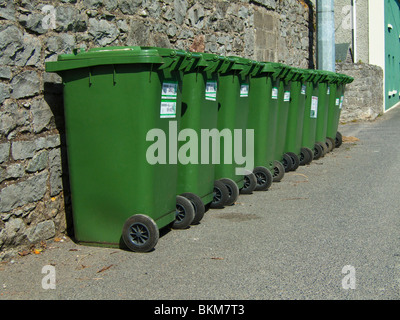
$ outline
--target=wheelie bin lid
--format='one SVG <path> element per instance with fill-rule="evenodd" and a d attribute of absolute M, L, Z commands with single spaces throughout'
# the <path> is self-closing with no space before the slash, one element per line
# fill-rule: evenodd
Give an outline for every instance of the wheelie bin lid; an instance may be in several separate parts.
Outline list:
<path fill-rule="evenodd" d="M 270 76 L 276 80 L 277 79 L 283 79 L 289 71 L 289 66 L 279 63 L 262 61 L 264 62 L 259 62 L 253 70 L 252 75 L 252 76 L 263 75 Z"/>
<path fill-rule="evenodd" d="M 338 84 L 340 82 L 341 78 L 337 73 L 329 71 L 324 71 L 324 74 L 325 72 L 327 76 L 326 81 L 327 82 L 330 84 Z"/>
<path fill-rule="evenodd" d="M 302 78 L 303 81 L 308 82 L 312 82 L 313 80 L 317 75 L 314 71 L 313 69 L 302 69 L 303 73 Z"/>
<path fill-rule="evenodd" d="M 169 67 L 172 69 L 179 68 L 182 60 L 188 56 L 188 52 L 171 49 L 154 47 L 128 46 L 110 46 L 112 47 L 94 48 L 87 50 L 82 48 L 73 50 L 74 53 L 58 55 L 58 61 L 46 62 L 46 72 L 60 72 L 68 70 L 104 65 L 117 64 L 158 64 L 165 68 Z"/>
<path fill-rule="evenodd" d="M 310 69 L 310 73 L 311 71 L 314 75 L 314 78 L 312 80 L 313 83 L 318 84 L 322 82 L 326 82 L 327 78 L 327 74 L 324 71 L 316 69 Z"/>
<path fill-rule="evenodd" d="M 257 61 L 235 56 L 220 56 L 223 61 L 223 62 L 219 69 L 220 74 L 221 73 L 226 73 L 234 71 L 239 71 L 239 73 L 243 75 L 247 75 L 251 74 L 251 73 L 258 63 Z"/>
<path fill-rule="evenodd" d="M 192 72 L 200 70 L 213 72 L 217 72 L 222 65 L 224 61 L 224 57 L 215 54 L 198 52 L 186 52 L 186 56 L 183 61 L 180 70 L 187 72 Z"/>
<path fill-rule="evenodd" d="M 298 81 L 302 81 L 304 73 L 303 69 L 292 67 L 291 68 L 288 73 L 286 77 L 286 79 L 291 81 L 293 82 Z"/>
<path fill-rule="evenodd" d="M 340 83 L 343 84 L 348 84 L 353 82 L 354 80 L 354 78 L 350 76 L 344 74 L 338 73 L 336 74 L 341 78 Z"/>

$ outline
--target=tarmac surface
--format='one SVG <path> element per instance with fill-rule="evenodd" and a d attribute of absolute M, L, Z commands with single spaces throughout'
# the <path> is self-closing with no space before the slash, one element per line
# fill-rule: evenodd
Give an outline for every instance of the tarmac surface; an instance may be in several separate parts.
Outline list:
<path fill-rule="evenodd" d="M 369 123 L 354 123 L 343 125 L 339 129 L 345 137 L 355 137 L 321 159 L 286 175 L 281 183 L 274 183 L 269 191 L 240 196 L 236 204 L 221 210 L 211 210 L 206 213 L 201 223 L 186 230 L 173 230 L 163 233 L 154 251 L 147 253 L 135 253 L 123 250 L 79 245 L 68 239 L 47 240 L 44 251 L 16 257 L 11 261 L 0 263 L 0 300 L 41 299 L 72 300 L 90 299 L 141 300 L 178 299 L 204 300 L 398 300 L 400 296 L 400 186 L 399 182 L 400 174 L 400 107 Z M 47 273 L 42 273 L 44 266 L 51 266 L 55 272 L 55 288 L 46 288 Z"/>

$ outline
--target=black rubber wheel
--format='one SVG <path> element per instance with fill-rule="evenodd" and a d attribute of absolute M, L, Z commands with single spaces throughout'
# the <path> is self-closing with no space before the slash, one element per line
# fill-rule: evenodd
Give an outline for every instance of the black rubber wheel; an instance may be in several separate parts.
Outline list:
<path fill-rule="evenodd" d="M 272 174 L 269 169 L 265 168 L 266 167 L 259 166 L 254 169 L 253 172 L 257 180 L 257 185 L 255 189 L 257 191 L 264 191 L 268 190 L 271 186 L 272 184 L 273 178 Z"/>
<path fill-rule="evenodd" d="M 239 189 L 237 185 L 233 180 L 227 178 L 223 178 L 219 180 L 224 183 L 228 190 L 229 197 L 225 203 L 225 206 L 229 206 L 234 204 L 237 200 L 239 196 Z"/>
<path fill-rule="evenodd" d="M 126 246 L 131 250 L 135 252 L 148 252 L 152 250 L 158 242 L 159 238 L 159 230 L 156 224 L 153 219 L 145 215 L 139 214 L 132 216 L 126 220 L 123 226 L 122 234 L 122 238 Z"/>
<path fill-rule="evenodd" d="M 321 144 L 317 143 L 314 146 L 314 160 L 316 160 L 320 159 L 323 155 L 323 148 Z"/>
<path fill-rule="evenodd" d="M 219 209 L 223 208 L 229 197 L 229 193 L 228 189 L 225 184 L 218 180 L 217 180 L 215 181 L 214 182 L 214 195 L 213 200 L 210 205 L 210 208 Z"/>
<path fill-rule="evenodd" d="M 328 149 L 328 148 L 325 142 L 317 142 L 322 146 L 323 150 L 323 157 L 329 152 Z"/>
<path fill-rule="evenodd" d="M 283 165 L 280 161 L 275 160 L 274 162 L 273 175 L 273 182 L 280 182 L 283 178 L 285 174 L 285 169 Z"/>
<path fill-rule="evenodd" d="M 339 131 L 336 133 L 335 146 L 337 148 L 338 148 L 342 145 L 343 139 L 342 135 Z"/>
<path fill-rule="evenodd" d="M 200 222 L 204 216 L 205 211 L 205 206 L 202 201 L 200 197 L 193 193 L 184 193 L 180 195 L 188 199 L 192 204 L 194 209 L 194 213 L 195 215 L 193 220 L 191 224 L 193 225 L 196 224 L 200 223 Z"/>
<path fill-rule="evenodd" d="M 174 229 L 185 229 L 189 227 L 193 220 L 195 216 L 195 213 L 194 208 L 190 200 L 182 196 L 177 196 L 176 199 L 176 216 L 175 220 L 172 225 L 173 230 Z"/>
<path fill-rule="evenodd" d="M 298 168 L 300 163 L 298 155 L 292 152 L 287 152 L 286 154 L 291 158 L 292 164 L 291 171 L 296 171 Z"/>
<path fill-rule="evenodd" d="M 330 151 L 332 151 L 336 148 L 335 143 L 335 139 L 333 139 L 329 137 L 327 137 L 328 141 L 329 139 L 332 145 L 332 150 Z"/>
<path fill-rule="evenodd" d="M 334 145 L 331 140 L 327 138 L 325 143 L 329 153 L 330 152 L 333 150 L 334 146 Z"/>
<path fill-rule="evenodd" d="M 286 154 L 284 154 L 283 157 L 282 163 L 285 170 L 285 172 L 287 172 L 291 171 L 292 167 L 292 160 L 290 156 Z"/>
<path fill-rule="evenodd" d="M 307 165 L 311 163 L 313 159 L 313 152 L 308 148 L 301 148 L 300 156 L 299 161 L 300 165 L 303 166 Z"/>
<path fill-rule="evenodd" d="M 252 194 L 252 193 L 255 189 L 257 185 L 257 180 L 254 174 L 252 173 L 250 173 L 244 176 L 244 184 L 243 188 L 240 189 L 240 194 Z"/>

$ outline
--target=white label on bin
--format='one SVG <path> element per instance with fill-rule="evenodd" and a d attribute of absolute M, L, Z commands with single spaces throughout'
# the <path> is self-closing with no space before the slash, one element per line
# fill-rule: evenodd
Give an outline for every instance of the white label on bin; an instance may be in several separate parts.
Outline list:
<path fill-rule="evenodd" d="M 327 95 L 330 95 L 330 87 L 328 85 L 327 91 Z"/>
<path fill-rule="evenodd" d="M 162 101 L 161 103 L 160 114 L 160 118 L 175 118 L 176 116 L 176 102 L 168 101 Z"/>
<path fill-rule="evenodd" d="M 272 87 L 272 99 L 276 99 L 274 100 L 278 99 L 278 88 L 274 87 L 273 89 Z"/>
<path fill-rule="evenodd" d="M 339 109 L 342 109 L 344 98 L 344 96 L 341 96 L 340 101 Z"/>
<path fill-rule="evenodd" d="M 176 100 L 177 99 L 178 83 L 176 82 L 164 82 L 162 85 L 162 99 Z"/>
<path fill-rule="evenodd" d="M 302 85 L 301 90 L 301 94 L 304 95 L 306 94 L 306 85 Z"/>
<path fill-rule="evenodd" d="M 311 106 L 311 110 L 310 117 L 313 118 L 317 118 L 318 110 L 318 97 L 314 96 L 312 98 Z"/>
<path fill-rule="evenodd" d="M 248 97 L 249 93 L 249 85 L 247 84 L 243 84 L 242 86 L 241 84 L 240 91 L 240 97 Z"/>
<path fill-rule="evenodd" d="M 207 100 L 216 101 L 217 91 L 217 82 L 215 81 L 209 81 L 206 83 L 205 98 Z"/>
<path fill-rule="evenodd" d="M 284 94 L 284 102 L 289 102 L 290 100 L 290 92 L 288 91 L 287 90 Z"/>
<path fill-rule="evenodd" d="M 338 97 L 335 102 L 336 106 L 339 106 L 340 104 L 340 100 Z"/>

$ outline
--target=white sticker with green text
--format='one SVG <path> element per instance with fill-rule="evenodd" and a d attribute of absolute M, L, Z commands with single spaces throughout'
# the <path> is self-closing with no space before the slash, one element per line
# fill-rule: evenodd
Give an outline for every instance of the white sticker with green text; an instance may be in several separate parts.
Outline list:
<path fill-rule="evenodd" d="M 317 96 L 313 96 L 312 99 L 311 106 L 311 110 L 310 117 L 313 118 L 317 118 L 318 110 L 318 98 Z"/>
<path fill-rule="evenodd" d="M 217 82 L 215 81 L 209 81 L 206 83 L 205 98 L 206 100 L 215 101 L 216 101 L 217 93 Z"/>
<path fill-rule="evenodd" d="M 160 112 L 160 118 L 175 118 L 176 116 L 176 107 L 177 103 L 176 103 L 178 91 L 178 82 L 174 82 L 170 81 L 172 82 L 164 82 L 162 85 L 161 101 Z"/>
<path fill-rule="evenodd" d="M 276 99 L 274 100 L 278 99 L 278 88 L 274 87 L 273 89 L 272 87 L 272 99 Z"/>
<path fill-rule="evenodd" d="M 247 84 L 242 84 L 240 88 L 240 97 L 248 97 L 249 95 L 249 85 Z"/>
<path fill-rule="evenodd" d="M 284 102 L 288 102 L 290 101 L 290 97 L 291 95 L 290 91 L 286 91 L 285 93 L 284 91 Z"/>

